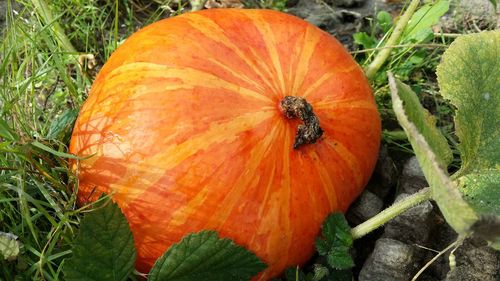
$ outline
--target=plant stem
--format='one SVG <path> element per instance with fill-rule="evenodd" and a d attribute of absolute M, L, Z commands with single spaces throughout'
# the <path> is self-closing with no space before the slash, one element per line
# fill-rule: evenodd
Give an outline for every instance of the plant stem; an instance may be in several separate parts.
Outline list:
<path fill-rule="evenodd" d="M 379 50 L 387 49 L 406 48 L 445 48 L 449 46 L 445 44 L 439 44 L 431 43 L 429 44 L 403 44 L 399 45 L 385 46 L 360 50 L 351 51 L 348 53 L 353 54 L 355 54 L 371 52 Z"/>
<path fill-rule="evenodd" d="M 383 130 L 382 134 L 384 138 L 389 138 L 393 140 L 408 140 L 408 138 L 406 134 L 403 130 L 397 130 L 391 131 L 387 130 Z"/>
<path fill-rule="evenodd" d="M 458 239 L 441 251 L 436 255 L 419 270 L 414 276 L 411 281 L 416 281 L 421 274 L 433 263 L 441 256 L 451 249 L 454 248 L 456 249 L 458 247 L 462 244 L 465 237 L 459 237 Z"/>
<path fill-rule="evenodd" d="M 387 222 L 400 214 L 424 201 L 431 199 L 431 189 L 427 187 L 414 194 L 411 195 L 395 203 L 391 206 L 387 208 L 375 216 L 353 228 L 352 227 L 351 233 L 354 239 L 358 239 L 381 226 Z"/>
<path fill-rule="evenodd" d="M 37 12 L 42 18 L 46 26 L 50 26 L 54 34 L 61 46 L 63 50 L 69 53 L 77 54 L 76 50 L 65 33 L 63 29 L 57 21 L 55 21 L 53 16 L 47 3 L 43 0 L 31 0 L 32 4 L 34 5 Z"/>
<path fill-rule="evenodd" d="M 392 50 L 392 46 L 396 44 L 400 38 L 409 20 L 416 10 L 421 0 L 412 0 L 405 12 L 398 21 L 394 29 L 385 46 L 390 48 L 385 48 L 378 53 L 374 59 L 370 64 L 365 70 L 366 76 L 370 79 L 374 77 L 377 72 L 385 62 L 389 56 Z"/>

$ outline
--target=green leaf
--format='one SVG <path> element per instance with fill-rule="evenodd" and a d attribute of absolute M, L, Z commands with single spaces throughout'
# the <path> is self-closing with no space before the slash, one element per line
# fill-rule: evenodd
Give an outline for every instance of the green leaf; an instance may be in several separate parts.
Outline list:
<path fill-rule="evenodd" d="M 67 153 L 63 152 L 57 151 L 53 149 L 48 146 L 37 141 L 33 141 L 31 144 L 35 147 L 36 147 L 50 153 L 54 155 L 62 158 L 75 159 L 86 159 L 91 157 L 94 155 L 92 155 L 85 157 L 79 157 L 72 154 Z"/>
<path fill-rule="evenodd" d="M 377 44 L 377 40 L 373 37 L 369 35 L 365 32 L 358 32 L 353 34 L 353 38 L 355 43 L 359 45 L 363 46 L 364 49 L 369 49 L 374 48 Z"/>
<path fill-rule="evenodd" d="M 285 279 L 287 281 L 306 281 L 307 279 L 306 275 L 298 268 L 300 267 L 290 267 L 285 270 L 285 275 L 284 273 Z"/>
<path fill-rule="evenodd" d="M 404 31 L 402 36 L 403 40 L 401 41 L 411 41 L 416 43 L 424 41 L 432 36 L 433 32 L 431 28 L 434 25 L 438 23 L 440 18 L 449 10 L 449 0 L 439 0 L 435 2 L 427 4 L 423 6 L 415 12 L 409 22 Z"/>
<path fill-rule="evenodd" d="M 19 136 L 12 130 L 7 122 L 1 118 L 0 119 L 0 137 L 10 141 L 17 141 L 19 140 Z"/>
<path fill-rule="evenodd" d="M 320 281 L 324 278 L 328 276 L 330 273 L 330 272 L 327 267 L 317 264 L 315 264 L 314 267 L 314 274 L 311 281 Z"/>
<path fill-rule="evenodd" d="M 495 8 L 496 10 L 497 6 L 497 1 L 495 0 L 489 0 L 493 5 Z"/>
<path fill-rule="evenodd" d="M 81 223 L 79 233 L 74 241 L 72 249 L 73 255 L 65 264 L 63 270 L 66 280 L 72 281 L 77 280 L 113 281 L 126 280 L 133 270 L 136 257 L 136 252 L 131 231 L 125 217 L 118 206 L 114 203 L 110 201 L 106 201 L 104 207 L 100 204 L 91 212 L 86 214 Z"/>
<path fill-rule="evenodd" d="M 446 170 L 447 167 L 451 162 L 453 158 L 452 152 L 448 144 L 446 139 L 440 131 L 435 127 L 436 120 L 429 112 L 422 107 L 416 94 L 412 91 L 410 87 L 398 81 L 395 81 L 397 89 L 398 97 L 404 105 L 404 115 L 418 128 L 418 133 L 423 136 L 437 158 L 437 160 L 442 169 Z"/>
<path fill-rule="evenodd" d="M 461 154 L 462 162 L 461 170 L 457 173 L 456 177 L 475 171 L 492 170 L 498 170 L 500 161 L 500 106 L 499 102 L 500 94 L 500 30 L 462 36 L 456 39 L 443 56 L 443 60 L 437 69 L 438 80 L 442 95 L 457 107 L 455 119 L 456 133 L 460 141 L 458 148 Z"/>
<path fill-rule="evenodd" d="M 421 111 L 421 105 L 413 103 L 415 95 L 408 86 L 395 79 L 393 75 L 389 73 L 389 85 L 390 85 L 393 108 L 400 124 L 407 134 L 414 151 L 426 178 L 432 190 L 432 197 L 437 203 L 447 222 L 460 234 L 469 234 L 471 226 L 479 219 L 473 210 L 463 199 L 456 185 L 451 181 L 446 172 L 443 162 L 442 152 L 436 149 L 436 140 L 431 138 L 435 135 L 428 132 L 433 130 L 425 127 L 430 127 L 430 124 L 420 119 L 422 114 L 414 111 Z"/>
<path fill-rule="evenodd" d="M 483 173 L 471 173 L 463 176 L 457 179 L 458 185 L 464 196 L 464 197 L 474 209 L 477 213 L 484 213 L 493 214 L 500 217 L 500 190 L 499 186 L 500 180 L 500 171 L 496 171 L 487 171 Z"/>
<path fill-rule="evenodd" d="M 388 12 L 384 11 L 380 11 L 377 15 L 377 22 L 380 27 L 381 27 L 383 32 L 385 33 L 391 28 L 393 24 L 392 17 Z"/>
<path fill-rule="evenodd" d="M 353 267 L 354 263 L 349 253 L 349 250 L 352 245 L 353 241 L 349 226 L 342 213 L 333 213 L 328 216 L 324 222 L 322 228 L 322 238 L 317 239 L 316 244 L 316 248 L 319 254 L 326 257 L 328 264 L 335 269 L 347 269 Z"/>
<path fill-rule="evenodd" d="M 161 281 L 165 280 L 174 281 L 231 281 L 248 280 L 267 267 L 257 256 L 244 248 L 235 244 L 231 239 L 220 239 L 215 231 L 201 231 L 201 232 L 185 236 L 180 242 L 171 246 L 156 262 L 149 275 L 149 281 Z"/>
<path fill-rule="evenodd" d="M 49 130 L 46 136 L 46 139 L 63 139 L 62 135 L 67 134 L 65 133 L 70 133 L 74 123 L 78 115 L 78 110 L 71 109 L 64 112 L 50 124 Z"/>
<path fill-rule="evenodd" d="M 16 259 L 20 252 L 20 243 L 21 242 L 17 241 L 17 236 L 13 235 L 14 234 L 8 233 L 0 232 L 0 254 L 3 258 L 3 259 L 8 261 L 12 261 Z"/>

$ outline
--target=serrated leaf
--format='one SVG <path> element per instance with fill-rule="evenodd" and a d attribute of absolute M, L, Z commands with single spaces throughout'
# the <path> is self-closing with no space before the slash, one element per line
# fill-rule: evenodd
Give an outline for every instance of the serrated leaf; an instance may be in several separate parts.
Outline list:
<path fill-rule="evenodd" d="M 449 0 L 439 0 L 431 3 L 424 5 L 415 12 L 408 23 L 402 35 L 403 41 L 411 41 L 416 43 L 421 42 L 428 38 L 433 34 L 431 27 L 439 22 L 439 20 L 449 9 Z"/>
<path fill-rule="evenodd" d="M 311 281 L 320 281 L 324 278 L 328 276 L 330 273 L 327 267 L 317 264 L 315 264 L 313 270 L 314 274 Z"/>
<path fill-rule="evenodd" d="M 415 95 L 410 88 L 399 81 L 391 74 L 389 74 L 389 82 L 391 93 L 393 108 L 400 124 L 407 134 L 419 163 L 430 186 L 432 191 L 432 197 L 437 203 L 446 220 L 454 230 L 460 234 L 469 234 L 471 226 L 479 219 L 473 210 L 463 199 L 456 185 L 452 182 L 443 168 L 442 159 L 434 153 L 436 146 L 431 146 L 428 140 L 429 136 L 421 133 L 421 127 L 416 125 L 422 123 L 422 120 L 414 120 L 418 115 L 413 113 L 415 104 L 409 103 L 403 103 L 403 101 L 411 101 L 411 96 Z"/>
<path fill-rule="evenodd" d="M 442 95 L 457 107 L 455 119 L 456 133 L 460 141 L 458 148 L 461 154 L 462 166 L 456 177 L 475 171 L 490 170 L 498 170 L 500 161 L 500 106 L 499 102 L 500 94 L 500 30 L 462 36 L 456 39 L 450 46 L 443 56 L 443 60 L 437 69 L 438 80 Z"/>
<path fill-rule="evenodd" d="M 248 280 L 267 267 L 255 254 L 236 244 L 230 239 L 220 239 L 215 231 L 200 231 L 202 232 L 187 235 L 178 243 L 171 246 L 156 262 L 149 275 L 149 281 L 161 281 L 165 280 L 174 281 L 196 281 L 200 280 L 209 281 L 233 281 Z"/>
<path fill-rule="evenodd" d="M 0 254 L 3 258 L 3 259 L 8 261 L 12 261 L 16 259 L 20 252 L 20 243 L 17 239 L 17 236 L 14 235 L 10 233 L 0 232 Z"/>
<path fill-rule="evenodd" d="M 326 218 L 322 226 L 322 237 L 316 240 L 316 248 L 320 255 L 326 256 L 328 264 L 332 267 L 338 269 L 344 269 L 351 268 L 354 264 L 349 252 L 350 247 L 352 246 L 353 240 L 350 230 L 351 230 L 343 214 L 341 213 L 333 213 Z"/>
<path fill-rule="evenodd" d="M 340 270 L 352 268 L 354 266 L 354 262 L 352 258 L 349 253 L 349 247 L 343 246 L 335 246 L 337 247 L 332 247 L 331 251 L 328 253 L 327 257 L 327 261 L 330 266 L 336 269 Z"/>
<path fill-rule="evenodd" d="M 124 215 L 115 203 L 109 201 L 103 206 L 99 206 L 91 212 L 86 214 L 80 225 L 80 229 L 72 248 L 73 256 L 65 264 L 63 270 L 66 280 L 72 281 L 77 280 L 113 281 L 126 280 L 133 270 L 136 257 L 136 253 L 132 233 Z"/>

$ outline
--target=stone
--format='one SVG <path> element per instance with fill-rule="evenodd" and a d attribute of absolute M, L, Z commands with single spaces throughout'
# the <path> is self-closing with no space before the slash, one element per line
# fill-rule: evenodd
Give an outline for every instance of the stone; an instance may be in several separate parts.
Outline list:
<path fill-rule="evenodd" d="M 455 7 L 455 13 L 454 17 L 456 22 L 460 25 L 468 29 L 474 30 L 476 27 L 482 30 L 487 29 L 494 29 L 498 24 L 499 20 L 494 7 L 490 0 L 457 0 Z"/>
<path fill-rule="evenodd" d="M 330 0 L 325 2 L 330 3 L 338 7 L 347 7 L 345 8 L 357 7 L 361 6 L 367 1 L 365 0 Z"/>
<path fill-rule="evenodd" d="M 366 189 L 356 200 L 351 206 L 348 211 L 346 215 L 347 220 L 351 223 L 355 225 L 359 224 L 365 221 L 379 213 L 383 207 L 383 203 L 381 199 L 373 193 Z"/>
<path fill-rule="evenodd" d="M 425 176 L 421 168 L 417 158 L 418 157 L 414 156 L 409 159 L 408 160 L 404 165 L 402 173 L 403 176 L 412 177 L 418 177 L 424 179 L 425 179 Z"/>
<path fill-rule="evenodd" d="M 326 3 L 322 1 L 301 0 L 291 8 L 287 9 L 287 12 L 296 16 L 300 17 L 312 24 L 317 26 L 322 29 L 328 31 L 334 28 L 338 24 L 340 23 L 340 14 L 336 11 L 330 6 Z"/>
<path fill-rule="evenodd" d="M 479 239 L 467 239 L 454 253 L 456 265 L 448 273 L 445 280 L 448 281 L 493 281 L 500 280 L 500 252 L 495 250 L 487 245 L 487 243 Z"/>
<path fill-rule="evenodd" d="M 383 199 L 389 194 L 391 188 L 395 186 L 398 180 L 398 171 L 395 164 L 393 160 L 390 156 L 386 147 L 385 146 L 381 146 L 373 177 L 374 180 L 368 185 L 368 189 L 379 197 Z"/>
<path fill-rule="evenodd" d="M 399 281 L 408 280 L 415 270 L 415 255 L 413 247 L 397 240 L 386 238 L 382 238 L 377 241 L 374 250 L 362 267 L 358 281 Z"/>
<path fill-rule="evenodd" d="M 404 212 L 387 223 L 385 227 L 383 237 L 395 239 L 410 244 L 416 243 L 417 244 L 423 244 L 428 240 L 431 230 L 431 226 L 435 225 L 431 221 L 431 215 L 434 208 L 431 202 L 426 201 Z M 396 198 L 395 202 L 397 202 L 410 195 L 408 194 L 402 193 Z"/>
<path fill-rule="evenodd" d="M 418 191 L 424 187 L 427 187 L 428 185 L 422 170 L 418 162 L 417 157 L 413 156 L 404 164 L 403 171 L 400 179 L 400 183 L 401 191 L 405 193 L 412 194 Z"/>

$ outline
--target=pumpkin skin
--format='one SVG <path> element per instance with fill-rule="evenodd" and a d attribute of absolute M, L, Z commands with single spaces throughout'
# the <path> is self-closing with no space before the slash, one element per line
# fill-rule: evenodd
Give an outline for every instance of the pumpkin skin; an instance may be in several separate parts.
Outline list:
<path fill-rule="evenodd" d="M 92 202 L 103 192 L 110 193 L 121 208 L 131 226 L 138 255 L 136 266 L 139 271 L 148 272 L 157 258 L 174 243 L 179 242 L 184 235 L 205 229 L 213 230 L 256 253 L 269 267 L 254 280 L 267 280 L 280 274 L 286 267 L 305 263 L 314 252 L 314 241 L 326 216 L 333 211 L 345 211 L 367 183 L 377 160 L 381 130 L 380 119 L 372 92 L 362 70 L 338 41 L 316 27 L 300 19 L 280 12 L 265 10 L 214 9 L 185 14 L 157 22 L 135 33 L 117 49 L 99 72 L 75 125 L 70 145 L 70 152 L 82 157 L 94 155 L 73 165 L 79 176 L 78 200 L 81 205 Z M 317 142 L 292 149 L 299 121 L 285 118 L 278 104 L 286 95 L 304 97 L 313 107 L 324 133 Z"/>

